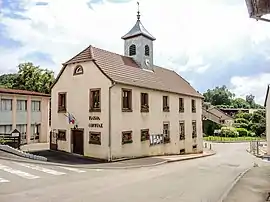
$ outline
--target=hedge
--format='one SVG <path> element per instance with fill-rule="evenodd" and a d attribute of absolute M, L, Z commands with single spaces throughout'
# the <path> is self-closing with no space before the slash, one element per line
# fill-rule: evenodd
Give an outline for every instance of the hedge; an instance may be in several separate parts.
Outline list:
<path fill-rule="evenodd" d="M 248 132 L 249 133 L 247 129 L 243 128 L 236 128 L 237 133 L 238 131 L 239 137 L 243 137 L 248 136 Z"/>
<path fill-rule="evenodd" d="M 235 128 L 233 127 L 222 127 L 221 130 L 221 137 L 238 137 L 239 135 Z"/>

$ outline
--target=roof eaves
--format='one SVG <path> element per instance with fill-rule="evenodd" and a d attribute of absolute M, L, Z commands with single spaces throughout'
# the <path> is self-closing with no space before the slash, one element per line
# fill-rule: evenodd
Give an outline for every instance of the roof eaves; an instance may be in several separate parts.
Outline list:
<path fill-rule="evenodd" d="M 91 61 L 95 61 L 94 60 L 93 54 L 92 47 L 90 44 L 88 47 L 84 49 L 76 55 L 66 62 L 62 64 L 62 67 L 60 71 L 55 80 L 51 86 L 50 89 L 52 89 L 57 82 L 64 71 L 67 65 L 72 64 L 83 62 Z M 75 62 L 71 62 L 72 60 L 84 51 L 86 50 L 89 49 L 90 53 L 90 57 L 92 58 L 81 60 L 79 60 Z"/>
<path fill-rule="evenodd" d="M 213 107 L 216 109 L 220 112 L 224 114 L 226 116 L 231 119 L 233 119 L 233 117 L 223 112 L 223 111 L 216 107 Z"/>
<path fill-rule="evenodd" d="M 25 95 L 35 96 L 44 97 L 50 97 L 50 94 L 41 93 L 32 91 L 29 91 L 17 89 L 8 89 L 8 87 L 6 92 L 5 89 L 0 89 L 0 93 L 6 94 L 10 94 Z"/>
<path fill-rule="evenodd" d="M 130 86 L 142 88 L 151 90 L 163 92 L 176 94 L 178 95 L 191 96 L 189 97 L 201 98 L 202 100 L 202 97 L 198 95 L 183 93 L 181 93 L 173 91 L 165 90 L 154 88 L 149 87 L 145 86 L 141 86 L 136 84 L 131 84 L 119 81 L 113 81 L 117 84 L 125 85 Z"/>

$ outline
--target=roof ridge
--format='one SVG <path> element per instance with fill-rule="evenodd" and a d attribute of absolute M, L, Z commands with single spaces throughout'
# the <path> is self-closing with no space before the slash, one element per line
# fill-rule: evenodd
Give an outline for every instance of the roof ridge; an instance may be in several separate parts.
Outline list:
<path fill-rule="evenodd" d="M 91 45 L 88 46 L 77 54 L 66 62 L 61 65 L 66 65 L 67 64 L 75 58 L 85 51 L 88 51 L 86 50 L 90 48 L 91 50 Z M 88 58 L 90 59 L 94 59 L 92 56 L 94 55 L 91 55 L 91 51 L 90 54 L 90 56 L 93 58 Z"/>

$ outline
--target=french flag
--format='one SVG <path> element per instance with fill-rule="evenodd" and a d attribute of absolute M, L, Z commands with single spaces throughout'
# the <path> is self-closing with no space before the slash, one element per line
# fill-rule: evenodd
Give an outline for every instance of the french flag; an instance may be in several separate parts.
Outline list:
<path fill-rule="evenodd" d="M 68 114 L 68 120 L 70 125 L 70 123 L 74 124 L 75 123 L 75 119 L 73 115 L 69 113 Z"/>

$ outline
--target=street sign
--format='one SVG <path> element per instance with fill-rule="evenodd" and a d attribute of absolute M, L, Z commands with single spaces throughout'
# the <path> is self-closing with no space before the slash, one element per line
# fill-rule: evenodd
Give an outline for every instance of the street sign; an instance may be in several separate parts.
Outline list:
<path fill-rule="evenodd" d="M 11 132 L 11 136 L 14 137 L 19 137 L 20 135 L 20 131 L 19 131 L 16 129 L 15 129 Z"/>

